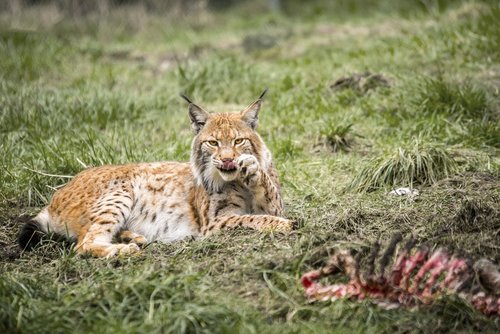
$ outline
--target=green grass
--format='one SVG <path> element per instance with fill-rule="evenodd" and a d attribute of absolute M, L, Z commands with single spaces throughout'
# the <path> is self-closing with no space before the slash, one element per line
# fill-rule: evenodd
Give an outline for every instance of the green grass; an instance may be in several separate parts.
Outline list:
<path fill-rule="evenodd" d="M 221 12 L 193 12 L 181 19 L 147 12 L 137 6 L 122 6 L 103 20 L 93 16 L 71 19 L 55 15 L 53 7 L 28 8 L 16 17 L 0 12 L 0 333 L 78 332 L 175 333 L 183 332 L 264 333 L 499 332 L 499 318 L 486 318 L 457 298 L 449 297 L 417 310 L 383 310 L 368 302 L 307 303 L 298 279 L 304 272 L 321 265 L 336 247 L 350 247 L 360 249 L 380 238 L 385 239 L 395 232 L 414 235 L 431 244 L 467 251 L 473 258 L 486 257 L 499 262 L 500 181 L 499 24 L 500 7 L 493 1 L 314 1 L 306 8 L 285 0 L 282 12 L 268 12 L 262 2 L 246 2 Z M 49 202 L 52 193 L 85 167 L 114 163 L 188 159 L 192 136 L 185 103 L 178 95 L 181 91 L 209 110 L 235 110 L 252 102 L 265 87 L 270 88 L 261 112 L 260 133 L 272 151 L 280 176 L 288 216 L 298 221 L 299 228 L 289 236 L 256 233 L 248 230 L 226 231 L 202 240 L 150 245 L 137 257 L 107 260 L 77 257 L 69 246 L 47 239 L 34 253 L 20 253 L 14 241 L 24 215 L 34 214 Z M 387 196 L 388 189 L 405 186 L 418 187 L 421 196 L 411 199 Z M 352 78 L 342 89 L 334 88 L 339 79 Z"/>
<path fill-rule="evenodd" d="M 417 140 L 409 147 L 399 147 L 387 157 L 380 155 L 368 162 L 366 166 L 354 177 L 349 187 L 349 190 L 370 191 L 386 187 L 394 187 L 403 186 L 412 188 L 415 186 L 426 186 L 434 184 L 438 181 L 449 176 L 457 171 L 456 163 L 447 150 L 442 147 L 428 144 L 426 145 Z"/>
<path fill-rule="evenodd" d="M 321 135 L 326 144 L 330 147 L 333 152 L 343 151 L 347 152 L 351 151 L 353 139 L 352 130 L 353 123 L 345 125 L 341 123 L 337 124 L 331 121 L 327 122 L 323 129 L 319 130 Z"/>

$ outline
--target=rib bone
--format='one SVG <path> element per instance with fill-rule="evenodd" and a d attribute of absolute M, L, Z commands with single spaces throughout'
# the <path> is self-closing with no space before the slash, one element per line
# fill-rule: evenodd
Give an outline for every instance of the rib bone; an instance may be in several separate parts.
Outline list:
<path fill-rule="evenodd" d="M 341 298 L 347 298 L 353 300 L 373 299 L 379 305 L 386 308 L 393 308 L 397 306 L 415 306 L 421 304 L 429 304 L 441 296 L 449 294 L 456 294 L 467 301 L 477 310 L 487 315 L 500 315 L 500 273 L 497 267 L 487 259 L 482 259 L 472 264 L 469 259 L 455 254 L 450 254 L 446 249 L 442 248 L 432 251 L 426 246 L 415 247 L 416 241 L 411 239 L 397 252 L 397 246 L 402 240 L 401 235 L 395 235 L 384 252 L 379 262 L 379 273 L 375 269 L 376 258 L 380 251 L 380 246 L 378 242 L 373 246 L 368 259 L 365 273 L 361 272 L 358 260 L 354 258 L 349 250 L 339 250 L 331 257 L 326 266 L 320 269 L 306 273 L 301 279 L 307 297 L 312 301 L 337 300 Z M 344 284 L 338 283 L 327 286 L 323 286 L 316 282 L 322 277 L 333 275 L 340 272 L 349 278 L 349 282 Z M 394 257 L 392 267 L 385 269 Z"/>

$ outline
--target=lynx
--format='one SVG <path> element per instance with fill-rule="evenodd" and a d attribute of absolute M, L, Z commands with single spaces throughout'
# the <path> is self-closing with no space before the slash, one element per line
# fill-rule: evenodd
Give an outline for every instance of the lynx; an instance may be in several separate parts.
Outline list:
<path fill-rule="evenodd" d="M 19 245 L 26 250 L 30 250 L 39 242 L 42 234 L 47 233 L 61 235 L 75 242 L 76 253 L 99 257 L 110 257 L 138 252 L 141 246 L 154 241 L 170 242 L 191 236 L 196 238 L 210 235 L 219 230 L 243 227 L 263 231 L 289 232 L 292 228 L 292 222 L 283 216 L 283 207 L 277 173 L 273 165 L 271 154 L 256 129 L 265 90 L 256 101 L 240 112 L 209 113 L 182 95 L 189 104 L 188 109 L 194 136 L 192 143 L 190 162 L 162 162 L 104 166 L 87 169 L 77 175 L 65 186 L 56 192 L 48 205 L 35 217 L 24 225 L 19 235 Z"/>

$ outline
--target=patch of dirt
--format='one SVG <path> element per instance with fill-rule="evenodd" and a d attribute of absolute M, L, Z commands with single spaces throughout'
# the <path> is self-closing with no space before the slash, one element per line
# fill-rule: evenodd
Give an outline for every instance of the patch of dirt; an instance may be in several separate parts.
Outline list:
<path fill-rule="evenodd" d="M 390 83 L 389 79 L 385 76 L 378 73 L 373 73 L 368 71 L 363 73 L 354 73 L 349 76 L 339 78 L 329 85 L 329 88 L 334 92 L 349 89 L 365 94 L 371 90 L 374 90 L 381 87 L 390 87 Z"/>
<path fill-rule="evenodd" d="M 31 217 L 26 215 L 16 216 L 4 218 L 2 214 L 2 220 L 0 226 L 0 260 L 7 262 L 11 262 L 18 258 L 21 254 L 21 250 L 17 244 L 17 235 L 21 226 Z"/>
<path fill-rule="evenodd" d="M 22 226 L 33 217 L 31 210 L 24 207 L 21 201 L 12 201 L 2 203 L 6 206 L 0 207 L 0 266 L 2 262 L 11 262 L 20 257 L 21 253 L 22 253 L 17 240 L 18 234 Z"/>
<path fill-rule="evenodd" d="M 17 245 L 10 245 L 6 246 L 3 246 L 0 250 L 0 258 L 5 262 L 12 262 L 20 257 L 21 253 L 21 251 Z"/>
<path fill-rule="evenodd" d="M 497 204 L 496 208 L 492 205 L 493 203 L 479 199 L 471 198 L 473 199 L 467 198 L 462 201 L 458 211 L 450 220 L 450 228 L 463 233 L 469 233 L 475 231 L 487 231 L 491 221 L 500 223 L 500 211 Z M 493 200 L 498 204 L 499 203 L 498 198 L 495 200 L 493 196 Z"/>

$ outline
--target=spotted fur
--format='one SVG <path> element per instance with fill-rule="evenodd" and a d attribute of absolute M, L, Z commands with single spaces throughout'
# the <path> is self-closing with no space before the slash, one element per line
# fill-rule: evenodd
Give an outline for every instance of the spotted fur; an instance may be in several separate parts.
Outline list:
<path fill-rule="evenodd" d="M 34 241 L 38 240 L 40 231 L 62 235 L 76 241 L 77 253 L 87 253 L 97 257 L 109 257 L 119 254 L 129 254 L 139 251 L 139 246 L 153 241 L 170 242 L 190 236 L 195 237 L 207 236 L 222 229 L 244 227 L 264 231 L 289 232 L 292 227 L 291 221 L 283 217 L 283 205 L 276 171 L 273 165 L 270 152 L 257 132 L 258 116 L 262 101 L 261 97 L 241 112 L 210 114 L 189 100 L 189 114 L 194 135 L 190 163 L 170 162 L 146 163 L 90 168 L 76 175 L 67 185 L 56 192 L 51 201 L 20 233 L 19 242 L 24 249 L 31 249 Z M 115 236 L 120 243 L 112 243 Z"/>

